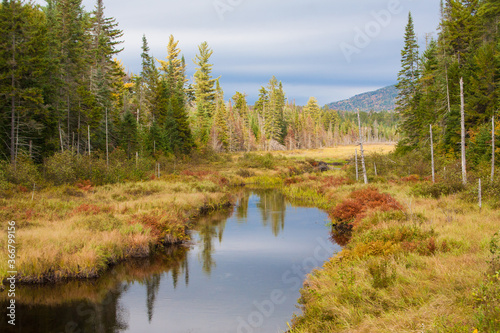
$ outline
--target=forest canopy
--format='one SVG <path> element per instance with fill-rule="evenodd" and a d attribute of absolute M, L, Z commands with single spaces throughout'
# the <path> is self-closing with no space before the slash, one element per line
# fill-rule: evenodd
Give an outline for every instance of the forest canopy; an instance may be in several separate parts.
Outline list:
<path fill-rule="evenodd" d="M 118 148 L 124 151 L 129 159 L 136 156 L 185 155 L 195 150 L 207 148 L 220 152 L 316 148 L 357 141 L 357 123 L 351 115 L 321 107 L 313 96 L 305 106 L 298 106 L 287 98 L 282 82 L 273 76 L 261 87 L 256 105 L 248 105 L 245 92 L 236 92 L 234 96 L 225 96 L 210 58 L 214 51 L 205 41 L 200 43 L 198 53 L 194 59 L 184 59 L 177 39 L 171 35 L 165 42 L 166 52 L 163 58 L 154 58 L 150 52 L 146 35 L 142 38 L 141 69 L 139 73 L 128 73 L 125 66 L 116 56 L 120 54 L 123 34 L 115 19 L 106 15 L 103 0 L 98 0 L 92 12 L 85 11 L 80 0 L 50 0 L 42 7 L 29 2 L 3 0 L 0 9 L 0 159 L 14 163 L 20 156 L 26 156 L 38 163 L 56 153 L 71 152 L 76 155 L 89 155 L 100 152 L 111 152 Z M 363 134 L 368 141 L 396 141 L 395 114 L 384 112 L 380 114 L 366 113 Z M 192 83 L 186 76 L 186 66 L 193 66 L 196 70 Z"/>

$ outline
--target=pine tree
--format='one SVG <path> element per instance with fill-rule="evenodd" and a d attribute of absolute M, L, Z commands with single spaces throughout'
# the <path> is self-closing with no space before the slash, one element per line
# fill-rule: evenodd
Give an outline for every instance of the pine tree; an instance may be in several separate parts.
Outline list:
<path fill-rule="evenodd" d="M 152 108 L 155 109 L 155 118 L 154 123 L 160 130 L 159 141 L 160 139 L 160 147 L 164 148 L 165 152 L 172 152 L 176 154 L 188 154 L 195 145 L 189 125 L 186 104 L 186 99 L 185 82 L 186 84 L 185 64 L 182 57 L 179 59 L 180 49 L 177 48 L 178 43 L 171 34 L 169 39 L 169 43 L 167 47 L 168 53 L 166 61 L 158 60 L 161 65 L 162 74 L 159 79 L 159 83 L 155 93 Z"/>
<path fill-rule="evenodd" d="M 141 72 L 139 76 L 136 80 L 136 91 L 138 103 L 137 117 L 139 124 L 143 118 L 146 124 L 151 124 L 154 118 L 154 110 L 152 106 L 154 96 L 154 92 L 157 88 L 159 79 L 159 73 L 156 67 L 154 58 L 149 53 L 150 49 L 149 48 L 147 39 L 144 34 L 142 38 L 141 68 Z"/>
<path fill-rule="evenodd" d="M 114 18 L 106 18 L 104 15 L 104 9 L 103 0 L 97 0 L 96 7 L 92 14 L 91 25 L 92 23 L 91 34 L 92 43 L 91 56 L 90 91 L 95 95 L 98 102 L 103 108 L 109 107 L 108 101 L 110 101 L 112 72 L 113 68 L 113 57 L 124 49 L 115 48 L 123 41 L 117 40 L 123 36 L 123 32 L 117 28 L 118 24 Z"/>
<path fill-rule="evenodd" d="M 310 97 L 307 104 L 304 108 L 304 112 L 309 115 L 317 122 L 319 122 L 321 110 L 315 97 Z"/>
<path fill-rule="evenodd" d="M 212 79 L 211 73 L 213 65 L 208 62 L 213 52 L 208 46 L 207 42 L 204 42 L 198 47 L 199 53 L 192 61 L 198 66 L 194 76 L 195 83 L 194 87 L 196 107 L 196 119 L 197 139 L 203 144 L 207 142 L 215 105 L 216 94 L 214 88 L 215 79 Z"/>
<path fill-rule="evenodd" d="M 230 139 L 228 124 L 228 115 L 225 104 L 223 92 L 221 88 L 218 79 L 216 82 L 216 105 L 213 124 L 212 127 L 212 147 L 217 150 L 227 151 L 229 147 L 229 143 Z"/>
<path fill-rule="evenodd" d="M 446 42 L 446 48 L 449 54 L 454 56 L 457 60 L 460 66 L 464 65 L 466 62 L 469 54 L 478 43 L 480 35 L 480 29 L 478 20 L 479 0 L 448 0 L 446 5 L 445 14 L 446 12 L 445 19 L 443 23 L 443 29 L 444 39 Z"/>
<path fill-rule="evenodd" d="M 246 95 L 241 93 L 237 91 L 233 97 L 231 98 L 234 102 L 234 108 L 241 118 L 242 118 L 246 125 L 248 125 L 249 119 L 248 120 L 249 114 L 249 112 L 247 103 L 246 99 Z"/>
<path fill-rule="evenodd" d="M 40 121 L 44 118 L 42 112 L 44 102 L 43 98 L 42 79 L 44 72 L 41 66 L 45 65 L 46 56 L 45 39 L 46 35 L 44 15 L 35 7 L 31 4 L 24 4 L 20 1 L 8 1 L 4 0 L 0 9 L 0 97 L 0 124 L 4 129 L 1 139 L 6 143 L 5 155 L 10 155 L 10 161 L 14 162 L 21 146 L 38 131 L 42 130 L 44 124 Z"/>
<path fill-rule="evenodd" d="M 55 2 L 55 14 L 52 40 L 53 46 L 57 48 L 57 53 L 54 54 L 55 58 L 59 63 L 56 67 L 59 71 L 55 75 L 59 76 L 62 84 L 58 89 L 57 96 L 55 99 L 55 108 L 58 115 L 59 123 L 59 136 L 67 142 L 60 145 L 69 148 L 71 144 L 71 138 L 77 119 L 77 109 L 80 102 L 77 93 L 81 85 L 85 85 L 86 72 L 89 67 L 90 59 L 88 51 L 90 48 L 90 39 L 87 32 L 90 28 L 90 19 L 88 14 L 84 12 L 81 2 L 81 0 L 60 0 Z"/>
<path fill-rule="evenodd" d="M 414 30 L 413 20 L 410 12 L 408 18 L 408 23 L 405 30 L 405 46 L 401 53 L 401 69 L 398 75 L 398 83 L 395 87 L 398 89 L 397 106 L 396 110 L 401 115 L 401 131 L 408 135 L 410 133 L 414 130 L 415 121 L 418 116 L 416 113 L 414 102 L 414 98 L 417 93 L 417 83 L 419 78 L 420 72 L 418 64 L 418 46 Z M 409 142 L 405 141 L 401 144 L 406 144 Z"/>
<path fill-rule="evenodd" d="M 267 89 L 269 93 L 269 98 L 268 107 L 263 110 L 264 125 L 266 136 L 270 143 L 274 144 L 277 143 L 282 144 L 283 142 L 285 126 L 283 114 L 283 110 L 285 102 L 285 98 L 281 82 L 278 83 L 277 79 L 273 76 L 270 80 Z"/>

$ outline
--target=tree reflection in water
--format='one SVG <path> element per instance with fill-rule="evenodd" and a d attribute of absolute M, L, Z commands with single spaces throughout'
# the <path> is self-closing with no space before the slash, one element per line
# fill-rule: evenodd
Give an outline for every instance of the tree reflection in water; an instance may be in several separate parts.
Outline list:
<path fill-rule="evenodd" d="M 133 283 L 139 283 L 146 286 L 146 305 L 149 322 L 153 319 L 154 304 L 160 287 L 160 282 L 162 275 L 170 273 L 175 284 L 180 274 L 184 274 L 186 286 L 189 280 L 189 275 L 187 255 L 189 248 L 185 246 L 169 247 L 153 257 L 133 260 L 118 265 L 98 279 L 91 281 L 72 281 L 64 284 L 33 286 L 18 286 L 16 293 L 16 326 L 13 327 L 3 320 L 0 321 L 0 332 L 77 332 L 88 333 L 115 332 L 127 330 L 129 313 L 120 306 L 120 299 Z M 0 304 L 2 308 L 7 305 L 6 293 L 0 293 Z"/>
<path fill-rule="evenodd" d="M 154 322 L 155 310 L 162 279 L 171 274 L 174 290 L 178 287 L 179 281 L 183 280 L 186 288 L 189 284 L 189 265 L 188 258 L 189 246 L 170 246 L 152 257 L 134 260 L 118 265 L 98 279 L 90 282 L 74 281 L 63 284 L 39 286 L 19 286 L 16 295 L 16 306 L 17 318 L 20 325 L 16 327 L 16 332 L 109 332 L 116 332 L 128 330 L 131 311 L 136 312 L 135 307 L 130 310 L 123 308 L 120 304 L 129 304 L 130 300 L 123 297 L 134 284 L 144 285 L 145 304 L 141 301 L 147 315 L 147 320 L 150 324 Z M 222 242 L 228 218 L 235 214 L 237 224 L 245 224 L 252 220 L 261 218 L 263 227 L 270 228 L 275 238 L 285 229 L 285 213 L 288 203 L 281 193 L 271 190 L 259 190 L 252 193 L 243 191 L 237 195 L 238 203 L 234 209 L 214 213 L 195 222 L 194 229 L 197 234 L 199 249 L 198 253 L 202 274 L 211 275 L 216 265 L 214 258 L 217 242 Z M 0 332 L 9 332 L 10 326 L 4 321 L 0 321 Z M 6 293 L 0 293 L 0 306 L 7 306 Z M 258 197 L 251 198 L 253 194 Z"/>

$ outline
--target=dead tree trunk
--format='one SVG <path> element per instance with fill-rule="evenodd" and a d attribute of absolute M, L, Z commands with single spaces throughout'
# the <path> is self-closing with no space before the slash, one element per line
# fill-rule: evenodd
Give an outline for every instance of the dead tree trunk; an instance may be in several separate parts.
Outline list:
<path fill-rule="evenodd" d="M 90 127 L 88 124 L 88 152 L 90 158 L 91 155 L 91 148 L 90 133 Z"/>
<path fill-rule="evenodd" d="M 107 107 L 106 110 L 106 118 L 105 116 L 106 124 L 105 123 L 106 131 L 106 164 L 107 170 L 109 167 L 109 153 L 108 136 L 108 116 Z"/>
<path fill-rule="evenodd" d="M 359 174 L 358 161 L 358 157 L 357 148 L 355 151 L 355 163 L 356 177 L 356 181 L 359 181 Z"/>
<path fill-rule="evenodd" d="M 463 82 L 463 78 L 460 78 L 460 89 L 461 111 L 461 147 L 462 177 L 462 181 L 465 186 L 467 183 L 466 160 L 465 141 L 466 132 L 465 134 L 465 104 L 464 99 Z"/>
<path fill-rule="evenodd" d="M 368 180 L 367 175 L 365 161 L 364 156 L 363 143 L 361 125 L 360 117 L 359 108 L 357 111 L 358 120 L 359 134 L 359 140 L 361 155 L 362 167 L 363 171 L 364 183 L 367 184 L 368 184 Z"/>
<path fill-rule="evenodd" d="M 435 164 L 434 157 L 433 140 L 432 125 L 429 125 L 430 129 L 430 139 L 431 155 L 431 159 L 432 177 L 432 182 L 435 183 Z"/>
<path fill-rule="evenodd" d="M 492 184 L 494 180 L 495 162 L 495 126 L 494 115 L 492 118 L 492 149 L 491 168 L 491 182 Z"/>

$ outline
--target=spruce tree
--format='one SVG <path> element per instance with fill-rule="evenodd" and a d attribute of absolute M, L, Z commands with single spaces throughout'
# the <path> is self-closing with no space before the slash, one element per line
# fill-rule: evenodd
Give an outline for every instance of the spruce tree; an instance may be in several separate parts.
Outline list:
<path fill-rule="evenodd" d="M 108 102 L 110 99 L 112 79 L 113 61 L 113 56 L 124 50 L 116 48 L 123 41 L 117 40 L 123 36 L 123 32 L 117 28 L 118 24 L 114 18 L 106 18 L 104 14 L 104 9 L 103 0 L 97 0 L 96 7 L 92 14 L 91 22 L 92 26 L 91 31 L 91 43 L 92 47 L 91 52 L 91 58 L 90 89 L 92 93 L 96 95 L 96 99 L 103 108 L 109 106 Z"/>
<path fill-rule="evenodd" d="M 417 84 L 420 73 L 418 63 L 418 46 L 414 28 L 413 20 L 410 12 L 408 18 L 408 23 L 405 30 L 405 43 L 404 48 L 401 52 L 401 69 L 398 75 L 398 83 L 395 87 L 398 89 L 397 104 L 396 110 L 398 111 L 401 117 L 401 131 L 406 134 L 412 133 L 415 129 L 414 126 L 415 118 L 417 117 L 414 102 L 414 98 L 417 92 Z M 407 144 L 404 141 L 399 143 Z"/>
<path fill-rule="evenodd" d="M 15 162 L 16 156 L 24 144 L 27 148 L 28 141 L 33 139 L 37 132 L 43 129 L 45 116 L 43 112 L 44 105 L 43 94 L 43 79 L 46 49 L 45 40 L 46 35 L 44 15 L 33 4 L 24 4 L 20 1 L 13 0 L 9 1 L 4 0 L 0 8 L 0 124 L 3 128 L 1 138 L 6 144 L 6 149 L 2 150 L 5 155 L 9 155 L 11 162 Z"/>
<path fill-rule="evenodd" d="M 213 124 L 212 126 L 213 140 L 212 147 L 217 149 L 220 144 L 220 148 L 224 151 L 227 151 L 229 147 L 229 143 L 230 139 L 228 125 L 228 115 L 225 104 L 223 92 L 218 79 L 216 82 L 216 105 Z"/>
<path fill-rule="evenodd" d="M 194 75 L 194 87 L 196 107 L 196 124 L 195 126 L 197 131 L 196 135 L 198 140 L 203 144 L 207 143 L 212 116 L 214 111 L 216 94 L 214 88 L 215 79 L 212 79 L 211 73 L 213 65 L 208 62 L 213 52 L 208 46 L 207 42 L 203 42 L 198 48 L 199 52 L 193 61 L 198 67 Z"/>

